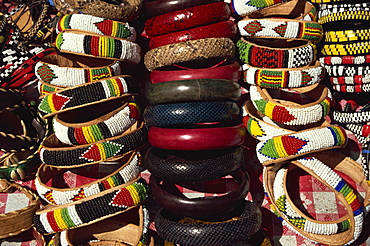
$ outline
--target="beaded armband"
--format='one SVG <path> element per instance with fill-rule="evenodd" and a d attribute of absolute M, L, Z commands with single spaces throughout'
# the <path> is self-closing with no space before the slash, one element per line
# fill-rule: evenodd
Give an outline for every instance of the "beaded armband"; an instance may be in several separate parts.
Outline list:
<path fill-rule="evenodd" d="M 362 92 L 366 93 L 370 92 L 370 83 L 366 83 L 368 84 L 350 85 L 332 85 L 332 87 L 335 91 L 347 93 L 362 93 Z"/>
<path fill-rule="evenodd" d="M 367 73 L 366 75 L 344 76 L 332 77 L 329 78 L 332 85 L 360 85 L 369 84 L 370 82 L 370 77 Z"/>
<path fill-rule="evenodd" d="M 141 162 L 141 157 L 139 151 L 133 151 L 126 160 L 128 160 L 112 173 L 100 179 L 76 188 L 56 188 L 46 185 L 50 180 L 69 169 L 63 169 L 51 167 L 45 164 L 41 164 L 36 176 L 35 183 L 36 189 L 40 197 L 50 204 L 59 205 L 67 204 L 99 193 L 112 188 L 129 182 L 135 179 L 140 172 L 140 168 L 138 164 Z"/>
<path fill-rule="evenodd" d="M 38 108 L 44 115 L 45 118 L 53 115 L 73 109 L 113 99 L 128 93 L 139 93 L 139 86 L 134 78 L 130 76 L 123 76 L 117 76 L 106 79 L 95 81 L 72 87 L 68 87 L 52 93 L 47 94 L 41 101 Z"/>
<path fill-rule="evenodd" d="M 91 15 L 83 14 L 69 14 L 64 16 L 60 18 L 56 27 L 56 32 L 58 33 L 70 29 L 79 30 L 94 33 L 101 35 L 120 38 L 129 40 L 135 42 L 136 38 L 136 30 L 127 23 L 124 23 Z"/>
<path fill-rule="evenodd" d="M 318 13 L 319 20 L 317 21 L 322 24 L 332 22 L 346 20 L 369 20 L 370 16 L 370 3 L 343 3 L 341 4 L 321 4 Z"/>
<path fill-rule="evenodd" d="M 339 42 L 345 42 L 352 41 L 350 42 L 357 41 L 369 41 L 370 39 L 370 29 L 359 29 L 355 30 L 351 30 L 331 31 L 327 31 L 324 33 L 325 39 L 323 40 L 327 43 L 334 42 L 334 43 Z"/>
<path fill-rule="evenodd" d="M 369 122 L 370 120 L 370 111 L 356 112 L 343 112 L 336 110 L 334 110 L 333 113 L 333 119 L 335 122 L 339 122 L 344 124 L 353 123 L 358 123 Z"/>
<path fill-rule="evenodd" d="M 232 0 L 231 2 L 232 12 L 240 16 L 244 16 L 257 10 L 271 6 L 278 3 L 284 2 L 284 0 L 275 0 L 271 1 L 265 0 Z"/>
<path fill-rule="evenodd" d="M 325 68 L 329 76 L 333 77 L 342 76 L 358 76 L 358 75 L 362 76 L 366 75 L 370 75 L 370 66 L 364 66 L 358 65 L 354 66 L 344 65 L 346 66 L 340 65 L 323 65 Z"/>
<path fill-rule="evenodd" d="M 106 36 L 99 35 L 95 35 L 76 30 L 65 30 L 57 35 L 55 43 L 56 48 L 62 52 L 94 57 L 113 59 L 130 62 L 130 63 L 137 64 L 140 62 L 141 56 L 141 49 L 138 44 L 128 40 Z"/>
<path fill-rule="evenodd" d="M 138 178 L 128 183 L 111 188 L 101 192 L 93 196 L 81 199 L 74 202 L 59 206 L 53 205 L 46 206 L 42 209 L 37 211 L 33 219 L 35 228 L 42 234 L 49 234 L 69 229 L 83 226 L 117 215 L 135 207 L 145 201 L 148 197 L 148 188 L 146 182 L 142 178 Z M 86 211 L 90 211 L 87 214 Z"/>
<path fill-rule="evenodd" d="M 319 60 L 322 64 L 329 65 L 359 65 L 363 64 L 370 63 L 370 55 L 360 55 L 356 56 L 330 56 L 320 57 Z"/>
<path fill-rule="evenodd" d="M 315 57 L 316 49 L 316 45 L 308 41 L 307 44 L 298 47 L 288 48 L 273 48 L 265 46 L 260 46 L 256 44 L 250 42 L 243 38 L 241 38 L 236 44 L 239 55 L 239 59 L 244 63 L 248 64 L 252 66 L 264 68 L 295 68 L 309 65 L 314 61 Z"/>
<path fill-rule="evenodd" d="M 362 42 L 356 42 L 345 44 L 324 44 L 322 50 L 321 48 L 321 53 L 324 55 L 365 55 L 369 53 L 370 53 L 370 41 L 366 41 Z"/>
<path fill-rule="evenodd" d="M 247 64 L 242 65 L 243 72 L 243 76 L 244 82 L 252 85 L 256 85 L 267 88 L 294 88 L 307 86 L 318 83 L 323 80 L 325 73 L 325 69 L 319 64 L 321 63 L 317 61 L 315 65 L 296 68 L 286 69 L 274 69 L 254 67 Z"/>

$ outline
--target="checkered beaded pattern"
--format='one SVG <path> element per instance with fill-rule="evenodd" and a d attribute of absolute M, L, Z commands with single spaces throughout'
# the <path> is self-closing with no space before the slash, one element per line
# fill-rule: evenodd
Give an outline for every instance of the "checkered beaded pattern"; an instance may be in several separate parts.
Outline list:
<path fill-rule="evenodd" d="M 344 56 L 349 55 L 364 55 L 370 53 L 370 41 L 366 41 L 362 42 L 354 42 L 346 44 L 324 44 L 322 50 L 321 48 L 321 53 L 324 55 L 335 55 L 333 56 L 342 55 Z"/>
<path fill-rule="evenodd" d="M 326 31 L 324 34 L 325 38 L 324 40 L 326 43 L 337 42 L 360 41 L 366 41 L 370 40 L 370 29 L 358 29 L 356 30 L 351 30 L 331 31 Z"/>

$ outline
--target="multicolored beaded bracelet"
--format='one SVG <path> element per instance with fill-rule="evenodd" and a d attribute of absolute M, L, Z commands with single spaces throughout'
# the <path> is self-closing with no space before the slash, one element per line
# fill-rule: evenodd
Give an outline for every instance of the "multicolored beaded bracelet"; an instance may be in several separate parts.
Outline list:
<path fill-rule="evenodd" d="M 121 158 L 130 151 L 142 147 L 147 141 L 147 127 L 142 123 L 136 123 L 130 128 L 122 134 L 114 137 L 109 138 L 90 144 L 70 146 L 67 146 L 59 141 L 54 134 L 51 135 L 44 140 L 40 150 L 40 158 L 45 164 L 56 167 L 65 168 L 70 168 L 83 166 L 98 163 L 104 161 L 112 161 Z"/>
<path fill-rule="evenodd" d="M 136 40 L 136 32 L 135 28 L 130 26 L 129 23 L 124 23 L 120 22 L 91 15 L 83 14 L 69 14 L 61 17 L 58 22 L 56 26 L 56 33 L 62 32 L 62 31 L 70 29 L 79 30 L 94 33 L 101 35 L 120 38 L 129 40 L 135 42 Z"/>
<path fill-rule="evenodd" d="M 359 85 L 366 84 L 370 83 L 370 77 L 367 73 L 366 75 L 344 76 L 332 77 L 329 78 L 331 84 L 334 85 Z"/>
<path fill-rule="evenodd" d="M 327 31 L 323 34 L 325 35 L 324 41 L 327 43 L 334 42 L 334 43 L 338 42 L 359 41 L 366 41 L 370 40 L 370 29 L 357 29 L 355 30 L 351 30 L 331 31 Z"/>
<path fill-rule="evenodd" d="M 112 188 L 129 182 L 136 178 L 140 172 L 139 164 L 141 161 L 141 156 L 139 151 L 131 151 L 123 160 L 119 160 L 119 166 L 115 171 L 104 177 L 94 181 L 75 188 L 59 188 L 47 185 L 48 181 L 52 183 L 53 178 L 64 173 L 67 169 L 55 168 L 42 163 L 36 175 L 35 184 L 37 192 L 41 198 L 50 204 L 59 205 L 63 205 L 88 197 L 92 196 L 101 192 Z M 100 165 L 106 165 L 105 163 Z"/>
<path fill-rule="evenodd" d="M 76 30 L 64 30 L 58 34 L 56 38 L 55 43 L 56 48 L 65 53 L 69 53 L 87 56 L 95 57 L 118 60 L 124 61 L 135 64 L 139 64 L 141 57 L 141 49 L 139 45 L 129 40 L 94 34 L 89 33 Z"/>
<path fill-rule="evenodd" d="M 307 104 L 295 103 L 292 101 L 287 102 L 283 100 L 274 99 L 274 95 L 269 93 L 280 93 L 280 90 L 267 89 L 252 85 L 250 87 L 250 97 L 254 106 L 264 115 L 271 119 L 273 121 L 282 124 L 291 126 L 302 125 L 306 125 L 312 123 L 316 123 L 322 120 L 329 112 L 331 107 L 332 97 L 330 91 L 325 85 L 320 83 L 305 87 L 301 89 L 308 89 L 303 93 L 299 94 L 301 97 L 306 96 L 311 99 Z M 300 88 L 296 88 L 296 92 L 299 92 Z M 292 92 L 287 95 L 294 95 Z"/>
<path fill-rule="evenodd" d="M 308 66 L 296 68 L 284 69 L 273 69 L 255 67 L 245 64 L 242 66 L 243 72 L 243 78 L 245 82 L 252 85 L 256 85 L 267 88 L 295 88 L 307 86 L 321 82 L 323 80 L 325 73 L 325 69 L 321 65 L 318 60 L 313 66 Z"/>
<path fill-rule="evenodd" d="M 318 42 L 320 41 L 323 35 L 323 28 L 321 24 L 317 22 L 289 19 L 274 19 L 270 18 L 262 19 L 250 19 L 246 17 L 238 22 L 238 26 L 241 36 L 249 37 L 262 38 L 270 38 L 291 39 Z"/>
<path fill-rule="evenodd" d="M 127 211 L 143 203 L 148 197 L 148 188 L 145 180 L 140 177 L 136 179 L 124 184 L 111 188 L 89 197 L 85 198 L 63 205 L 49 205 L 37 211 L 33 219 L 35 228 L 42 234 L 49 234 L 65 230 L 88 225 L 111 217 Z M 89 214 L 85 212 L 89 210 Z"/>
<path fill-rule="evenodd" d="M 333 77 L 344 76 L 362 76 L 366 75 L 370 76 L 370 66 L 368 65 L 357 65 L 353 66 L 347 65 L 323 65 L 325 68 L 329 76 Z"/>
<path fill-rule="evenodd" d="M 364 55 L 370 53 L 370 41 L 365 41 L 363 42 L 354 42 L 346 44 L 324 44 L 321 50 L 322 55 Z"/>
<path fill-rule="evenodd" d="M 121 75 L 121 69 L 119 61 L 114 61 L 106 59 L 100 59 L 81 56 L 70 54 L 66 54 L 58 53 L 60 54 L 49 55 L 45 57 L 35 65 L 35 70 L 37 78 L 43 82 L 49 84 L 64 87 L 71 87 L 89 82 L 111 77 Z"/>
<path fill-rule="evenodd" d="M 106 79 L 94 81 L 73 87 L 69 87 L 47 94 L 41 101 L 38 107 L 39 111 L 43 113 L 45 118 L 55 115 L 55 114 L 90 105 L 113 99 L 124 95 L 127 93 L 137 93 L 140 91 L 137 82 L 133 77 L 125 75 L 117 76 Z"/>
<path fill-rule="evenodd" d="M 370 20 L 370 5 L 367 3 L 358 3 L 356 4 L 320 4 L 320 9 L 318 12 L 318 18 L 319 16 L 318 22 L 322 24 L 339 21 L 348 20 Z"/>
<path fill-rule="evenodd" d="M 319 60 L 322 64 L 329 65 L 359 65 L 363 64 L 370 63 L 370 55 L 366 54 L 367 55 L 349 56 L 328 56 L 320 57 Z"/>
<path fill-rule="evenodd" d="M 231 5 L 233 13 L 239 16 L 244 16 L 255 11 L 280 3 L 287 1 L 285 0 L 275 0 L 271 1 L 265 0 L 231 0 Z"/>
<path fill-rule="evenodd" d="M 352 85 L 332 85 L 332 87 L 335 91 L 347 93 L 362 93 L 362 92 L 366 93 L 370 92 L 370 83 L 366 83 L 368 84 Z"/>
<path fill-rule="evenodd" d="M 265 46 L 261 46 L 242 38 L 237 41 L 236 45 L 239 55 L 239 59 L 244 63 L 248 64 L 252 66 L 264 68 L 294 68 L 306 66 L 311 64 L 315 59 L 316 49 L 316 45 L 308 41 L 305 45 L 289 48 L 274 48 Z"/>

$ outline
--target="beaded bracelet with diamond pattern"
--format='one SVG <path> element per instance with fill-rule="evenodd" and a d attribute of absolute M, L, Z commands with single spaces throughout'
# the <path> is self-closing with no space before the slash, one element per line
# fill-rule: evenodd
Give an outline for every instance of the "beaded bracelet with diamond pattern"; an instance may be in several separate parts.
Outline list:
<path fill-rule="evenodd" d="M 56 33 L 62 32 L 62 31 L 70 29 L 79 30 L 94 33 L 101 35 L 120 38 L 129 40 L 135 42 L 136 38 L 136 30 L 127 23 L 120 22 L 91 15 L 83 14 L 68 14 L 60 18 L 56 27 Z"/>
<path fill-rule="evenodd" d="M 273 18 L 265 19 L 253 19 L 245 18 L 237 22 L 238 26 L 241 36 L 249 37 L 264 38 L 270 38 L 291 39 L 318 42 L 320 41 L 323 35 L 323 28 L 321 24 L 317 22 L 310 21 L 306 21 L 290 19 L 271 19 Z"/>
<path fill-rule="evenodd" d="M 274 48 L 265 46 L 261 46 L 248 41 L 242 38 L 237 41 L 236 45 L 239 55 L 239 59 L 244 63 L 248 64 L 252 66 L 264 68 L 295 68 L 309 65 L 314 61 L 316 52 L 316 45 L 308 41 L 307 44 L 301 46 L 289 48 Z"/>
<path fill-rule="evenodd" d="M 366 75 L 370 75 L 370 66 L 368 65 L 357 65 L 353 66 L 347 65 L 323 65 L 325 68 L 329 76 L 333 77 L 344 76 L 356 76 L 360 75 L 361 76 Z"/>
<path fill-rule="evenodd" d="M 321 63 L 317 61 L 315 65 L 296 68 L 286 69 L 273 69 L 255 67 L 245 64 L 242 66 L 243 72 L 243 76 L 244 82 L 252 85 L 256 85 L 267 88 L 294 88 L 307 86 L 318 83 L 323 80 L 325 73 L 325 69 L 319 64 Z"/>
<path fill-rule="evenodd" d="M 56 114 L 89 105 L 113 99 L 126 94 L 127 93 L 139 93 L 139 86 L 134 78 L 130 76 L 123 75 L 121 76 L 117 76 L 106 79 L 94 81 L 77 86 L 64 88 L 56 92 L 50 93 L 42 99 L 38 106 L 39 111 L 44 114 L 44 118 L 52 116 Z"/>
<path fill-rule="evenodd" d="M 319 60 L 322 64 L 329 65 L 358 65 L 370 63 L 370 54 L 365 54 L 367 55 L 349 56 L 328 56 L 320 57 Z"/>
<path fill-rule="evenodd" d="M 358 85 L 369 84 L 370 82 L 370 77 L 367 73 L 367 75 L 346 76 L 330 77 L 329 79 L 331 84 L 334 85 Z"/>
<path fill-rule="evenodd" d="M 349 93 L 366 93 L 370 92 L 370 83 L 366 83 L 368 84 L 350 85 L 332 85 L 333 90 L 340 92 Z"/>
<path fill-rule="evenodd" d="M 56 48 L 65 53 L 69 53 L 81 55 L 86 56 L 103 58 L 124 61 L 135 64 L 139 64 L 141 57 L 141 49 L 138 44 L 128 40 L 106 36 L 88 33 L 76 30 L 64 30 L 57 35 L 55 43 Z"/>
<path fill-rule="evenodd" d="M 311 90 L 304 94 L 311 98 L 317 98 L 316 101 L 306 104 L 298 104 L 292 105 L 291 103 L 287 104 L 278 100 L 273 98 L 269 93 L 269 90 L 256 86 L 250 85 L 250 97 L 255 107 L 263 114 L 275 122 L 282 124 L 291 126 L 300 125 L 305 125 L 321 121 L 330 111 L 332 98 L 329 89 L 320 83 L 309 86 L 312 88 L 304 87 Z M 315 95 L 319 91 L 321 95 Z M 314 94 L 310 97 L 308 94 Z M 274 92 L 272 88 L 271 92 Z"/>
<path fill-rule="evenodd" d="M 42 163 L 38 170 L 35 181 L 36 190 L 41 198 L 50 204 L 59 205 L 67 204 L 99 193 L 114 187 L 127 183 L 136 178 L 140 172 L 140 168 L 139 165 L 141 161 L 141 156 L 139 151 L 132 151 L 127 157 L 124 162 L 120 159 L 120 166 L 115 171 L 104 177 L 92 182 L 73 188 L 57 188 L 47 185 L 48 182 L 53 180 L 54 177 L 63 173 L 68 169 L 55 168 Z M 100 165 L 106 165 L 105 163 Z"/>
<path fill-rule="evenodd" d="M 322 55 L 364 55 L 370 53 L 370 41 L 365 41 L 363 42 L 356 42 L 345 44 L 324 44 L 321 50 Z"/>
<path fill-rule="evenodd" d="M 324 40 L 327 43 L 331 43 L 331 42 L 335 43 L 340 42 L 345 42 L 352 41 L 350 42 L 357 41 L 369 41 L 370 39 L 370 29 L 357 29 L 355 30 L 351 30 L 331 31 L 326 31 L 324 34 L 325 37 Z"/>
<path fill-rule="evenodd" d="M 49 205 L 37 211 L 33 219 L 35 228 L 42 234 L 48 234 L 91 224 L 104 219 L 117 215 L 137 206 L 144 202 L 148 197 L 148 188 L 145 181 L 141 177 L 124 184 L 111 188 L 89 197 L 85 198 L 63 205 Z"/>

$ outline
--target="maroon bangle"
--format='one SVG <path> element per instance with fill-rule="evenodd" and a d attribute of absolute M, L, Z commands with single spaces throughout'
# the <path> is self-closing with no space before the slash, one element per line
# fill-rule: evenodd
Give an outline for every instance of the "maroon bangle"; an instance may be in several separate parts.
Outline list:
<path fill-rule="evenodd" d="M 330 83 L 334 85 L 356 85 L 369 84 L 370 82 L 370 78 L 364 75 L 357 75 L 353 76 L 346 76 L 330 77 Z"/>
<path fill-rule="evenodd" d="M 242 123 L 236 126 L 201 128 L 192 128 L 184 129 L 174 128 L 150 127 L 148 134 L 148 142 L 154 147 L 172 150 L 196 150 L 219 149 L 238 146 L 242 144 L 246 137 L 246 131 Z"/>
<path fill-rule="evenodd" d="M 182 31 L 176 32 L 171 33 L 150 38 L 149 44 L 149 48 L 152 49 L 162 46 L 174 43 L 184 42 L 190 40 L 194 40 L 208 38 L 219 38 L 223 37 L 228 38 L 232 38 L 236 36 L 238 30 L 235 22 L 230 20 L 226 21 L 217 22 L 213 24 L 202 26 Z"/>
<path fill-rule="evenodd" d="M 146 21 L 144 29 L 147 36 L 151 37 L 179 31 L 194 27 L 213 23 L 221 21 L 228 20 L 231 14 L 230 8 L 228 4 L 224 2 L 215 2 L 217 3 L 212 3 L 193 7 L 181 10 L 175 11 L 169 13 L 154 17 Z"/>
<path fill-rule="evenodd" d="M 150 74 L 150 83 L 153 84 L 164 82 L 180 80 L 197 79 L 224 79 L 231 80 L 236 83 L 238 82 L 241 77 L 242 73 L 242 69 L 238 62 L 227 61 L 220 63 L 210 67 L 204 68 L 189 68 L 181 67 L 177 70 L 153 70 Z"/>

